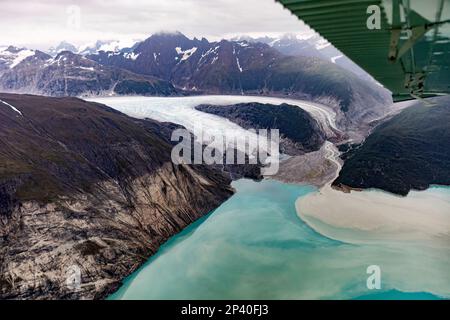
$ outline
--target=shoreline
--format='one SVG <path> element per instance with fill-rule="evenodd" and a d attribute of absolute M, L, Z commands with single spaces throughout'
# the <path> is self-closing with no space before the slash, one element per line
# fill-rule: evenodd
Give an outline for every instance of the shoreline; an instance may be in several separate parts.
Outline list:
<path fill-rule="evenodd" d="M 399 196 L 379 189 L 352 190 L 354 189 L 340 190 L 331 185 L 338 175 L 342 165 L 338 162 L 339 153 L 335 146 L 331 147 L 330 143 L 327 147 L 329 152 L 326 157 L 337 165 L 335 177 L 315 193 L 297 199 L 295 205 L 298 217 L 308 224 L 311 228 L 325 236 L 341 241 L 352 243 L 378 243 L 386 241 L 407 241 L 418 242 L 440 247 L 450 247 L 450 192 L 443 187 L 431 187 L 423 191 L 411 190 L 407 196 Z"/>

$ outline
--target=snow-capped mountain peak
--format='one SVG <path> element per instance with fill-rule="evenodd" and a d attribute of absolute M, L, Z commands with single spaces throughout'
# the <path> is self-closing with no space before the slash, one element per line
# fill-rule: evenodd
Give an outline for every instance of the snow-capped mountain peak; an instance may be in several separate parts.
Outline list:
<path fill-rule="evenodd" d="M 12 69 L 24 60 L 29 57 L 35 55 L 36 51 L 35 50 L 31 50 L 24 48 L 19 48 L 12 46 L 7 47 L 0 47 L 0 70 L 5 69 Z"/>
<path fill-rule="evenodd" d="M 47 50 L 47 53 L 51 55 L 51 56 L 55 56 L 64 51 L 68 51 L 76 53 L 77 51 L 77 47 L 72 44 L 66 41 L 63 41 L 60 43 L 55 47 L 52 47 Z"/>
<path fill-rule="evenodd" d="M 93 43 L 88 43 L 83 45 L 78 48 L 77 53 L 84 55 L 95 54 L 101 51 L 107 52 L 111 52 L 116 53 L 128 48 L 132 48 L 141 40 L 100 40 Z"/>

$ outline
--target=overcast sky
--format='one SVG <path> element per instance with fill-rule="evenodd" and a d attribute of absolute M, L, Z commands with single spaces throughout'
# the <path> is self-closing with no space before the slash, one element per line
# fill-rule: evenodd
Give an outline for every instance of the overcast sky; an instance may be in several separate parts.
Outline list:
<path fill-rule="evenodd" d="M 153 33 L 160 31 L 179 31 L 190 37 L 205 37 L 211 40 L 241 34 L 259 35 L 297 32 L 308 32 L 308 28 L 289 12 L 273 0 L 77 0 L 0 0 L 0 45 L 17 45 L 45 49 L 64 40 L 79 45 L 99 39 L 144 39 Z"/>

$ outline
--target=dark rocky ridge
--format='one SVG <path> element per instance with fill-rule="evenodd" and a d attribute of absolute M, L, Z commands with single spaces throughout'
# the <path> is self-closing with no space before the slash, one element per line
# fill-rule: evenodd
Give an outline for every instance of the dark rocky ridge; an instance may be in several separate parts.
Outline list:
<path fill-rule="evenodd" d="M 0 299 L 55 299 L 104 298 L 119 286 L 123 278 L 135 270 L 153 254 L 163 242 L 189 224 L 218 206 L 233 193 L 229 179 L 219 171 L 203 166 L 174 166 L 170 159 L 171 147 L 161 135 L 171 130 L 166 125 L 154 121 L 136 120 L 105 106 L 73 98 L 50 98 L 26 95 L 0 94 L 0 99 L 17 108 L 22 115 L 0 101 Z M 81 269 L 81 288 L 74 291 L 66 286 L 67 270 L 74 265 Z"/>
<path fill-rule="evenodd" d="M 401 195 L 407 195 L 410 190 L 424 190 L 432 184 L 450 185 L 450 97 L 444 97 L 431 99 L 435 106 L 427 106 L 419 102 L 414 106 L 410 107 L 377 127 L 361 146 L 357 146 L 344 154 L 345 163 L 338 177 L 334 182 L 334 186 L 346 188 L 377 188 Z"/>
<path fill-rule="evenodd" d="M 297 155 L 318 150 L 325 140 L 325 136 L 316 120 L 310 116 L 307 112 L 296 106 L 286 104 L 278 105 L 255 103 L 243 103 L 239 104 L 226 106 L 202 105 L 196 107 L 197 110 L 224 117 L 246 129 L 279 129 L 280 137 L 280 152 L 291 155 Z"/>

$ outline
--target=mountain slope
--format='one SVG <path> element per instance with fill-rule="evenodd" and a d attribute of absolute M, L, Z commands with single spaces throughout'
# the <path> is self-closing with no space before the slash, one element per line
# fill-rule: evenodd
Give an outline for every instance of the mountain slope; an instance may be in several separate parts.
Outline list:
<path fill-rule="evenodd" d="M 102 66 L 94 61 L 68 51 L 61 52 L 54 58 L 40 51 L 36 51 L 12 67 L 0 72 L 0 90 L 9 92 L 32 93 L 54 96 L 108 95 L 113 94 L 122 94 L 159 95 L 166 96 L 176 94 L 176 90 L 168 81 L 164 81 L 151 76 L 138 75 L 128 71 L 112 67 Z"/>
<path fill-rule="evenodd" d="M 19 48 L 12 46 L 7 47 L 0 47 L 0 74 L 6 70 L 14 68 L 17 65 L 27 58 L 36 54 L 37 50 L 31 50 L 24 48 Z"/>
<path fill-rule="evenodd" d="M 105 106 L 73 98 L 52 98 L 24 95 L 0 94 L 0 240 L 0 298 L 7 299 L 103 298 L 118 286 L 123 278 L 140 266 L 166 240 L 190 223 L 212 210 L 232 194 L 228 179 L 222 173 L 203 166 L 174 166 L 170 159 L 171 148 L 165 137 L 167 129 L 164 124 L 151 121 L 133 119 Z M 67 271 L 75 266 L 81 273 L 81 288 L 75 291 L 66 285 Z"/>
<path fill-rule="evenodd" d="M 359 148 L 354 149 L 345 154 L 346 160 L 338 178 L 334 182 L 335 186 L 358 188 L 378 188 L 401 195 L 406 195 L 411 189 L 424 190 L 432 184 L 450 185 L 450 98 L 444 97 L 433 100 L 438 105 L 430 107 L 418 104 L 405 110 L 386 122 L 378 126 Z"/>
<path fill-rule="evenodd" d="M 317 34 L 305 36 L 305 35 L 286 34 L 280 37 L 274 37 L 250 38 L 246 41 L 255 42 L 262 42 L 267 44 L 273 48 L 286 55 L 293 56 L 302 56 L 319 58 L 323 60 L 335 63 L 346 70 L 352 72 L 364 81 L 374 81 L 371 76 L 356 64 L 344 55 L 332 45 Z"/>

